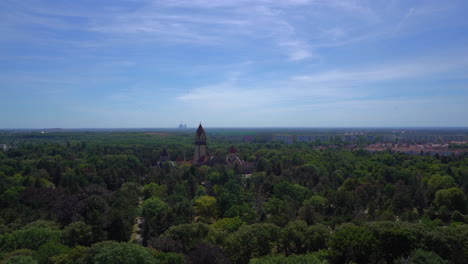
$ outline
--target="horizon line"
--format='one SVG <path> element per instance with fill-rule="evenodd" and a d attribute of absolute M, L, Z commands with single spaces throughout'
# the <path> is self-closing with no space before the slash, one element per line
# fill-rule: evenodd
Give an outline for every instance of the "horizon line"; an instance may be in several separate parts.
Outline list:
<path fill-rule="evenodd" d="M 468 129 L 468 126 L 314 126 L 316 127 L 308 126 L 302 126 L 304 127 L 296 126 L 211 126 L 204 126 L 205 129 L 371 129 L 369 128 L 376 129 L 438 129 L 442 128 L 453 129 Z M 197 125 L 193 127 L 180 128 L 176 127 L 73 127 L 69 128 L 63 127 L 55 127 L 33 128 L 0 128 L 0 131 L 9 130 L 101 130 L 108 129 L 122 130 L 126 129 L 130 130 L 139 129 L 168 129 L 179 130 L 196 129 Z"/>

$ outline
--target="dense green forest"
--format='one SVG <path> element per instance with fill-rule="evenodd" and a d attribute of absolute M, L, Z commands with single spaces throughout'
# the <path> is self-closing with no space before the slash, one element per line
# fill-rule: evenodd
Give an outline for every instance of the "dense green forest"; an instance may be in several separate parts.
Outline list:
<path fill-rule="evenodd" d="M 193 133 L 103 133 L 70 133 L 1 133 L 0 139 L 15 147 L 0 153 L 0 263 L 78 264 L 111 263 L 250 263 L 254 264 L 287 263 L 458 263 L 468 263 L 468 154 L 453 156 L 409 155 L 389 152 L 369 153 L 357 147 L 352 150 L 338 146 L 317 149 L 313 144 L 285 144 L 255 137 L 247 143 L 236 137 L 208 134 L 208 149 L 214 157 L 209 164 L 199 166 L 160 161 L 160 152 L 166 147 L 172 161 L 190 159 L 193 152 Z M 224 162 L 228 149 L 234 143 L 240 159 L 255 163 L 255 171 L 247 175 L 242 174 L 238 166 L 227 166 Z"/>

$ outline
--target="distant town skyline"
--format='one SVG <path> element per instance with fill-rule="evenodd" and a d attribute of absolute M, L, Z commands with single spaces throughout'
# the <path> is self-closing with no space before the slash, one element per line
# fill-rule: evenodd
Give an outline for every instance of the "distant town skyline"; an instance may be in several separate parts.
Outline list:
<path fill-rule="evenodd" d="M 191 128 L 201 123 L 206 127 L 468 127 L 468 21 L 465 14 L 468 2 L 460 0 L 441 1 L 297 0 L 219 0 L 167 1 L 133 0 L 99 1 L 6 0 L 0 2 L 0 105 L 1 117 L 0 128 L 176 128 L 181 122 Z"/>

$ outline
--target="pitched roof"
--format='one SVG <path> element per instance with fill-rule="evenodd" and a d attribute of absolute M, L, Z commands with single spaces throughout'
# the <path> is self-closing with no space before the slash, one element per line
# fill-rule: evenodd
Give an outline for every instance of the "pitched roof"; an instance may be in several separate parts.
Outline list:
<path fill-rule="evenodd" d="M 205 132 L 201 124 L 200 124 L 196 132 L 197 136 L 200 136 L 205 133 Z"/>
<path fill-rule="evenodd" d="M 237 153 L 237 151 L 233 145 L 232 145 L 228 151 L 228 153 Z"/>
<path fill-rule="evenodd" d="M 208 162 L 208 157 L 206 156 L 201 156 L 197 162 L 202 163 L 206 162 L 207 160 Z"/>

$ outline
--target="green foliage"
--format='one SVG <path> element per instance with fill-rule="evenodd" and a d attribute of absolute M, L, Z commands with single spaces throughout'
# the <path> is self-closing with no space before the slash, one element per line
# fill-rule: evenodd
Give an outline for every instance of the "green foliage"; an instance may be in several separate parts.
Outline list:
<path fill-rule="evenodd" d="M 451 215 L 451 220 L 455 222 L 464 222 L 465 220 L 464 216 L 458 211 L 456 209 Z"/>
<path fill-rule="evenodd" d="M 204 240 L 207 236 L 209 232 L 209 226 L 205 224 L 201 223 L 195 223 L 191 224 L 184 224 L 170 227 L 163 235 L 177 241 L 181 241 L 184 251 L 187 252 L 194 246 Z"/>
<path fill-rule="evenodd" d="M 243 221 L 247 223 L 251 224 L 255 221 L 257 217 L 256 213 L 252 208 L 245 204 L 241 205 L 234 205 L 225 212 L 224 216 L 230 218 L 234 217 L 238 217 Z"/>
<path fill-rule="evenodd" d="M 317 195 L 315 195 L 304 201 L 304 205 L 309 205 L 313 207 L 317 212 L 319 212 L 323 213 L 328 205 L 328 199 L 324 197 Z"/>
<path fill-rule="evenodd" d="M 347 263 L 351 261 L 358 263 L 370 263 L 376 248 L 378 247 L 378 241 L 374 235 L 370 231 L 363 227 L 352 225 L 354 224 L 344 224 L 337 227 L 335 234 L 331 238 L 329 245 L 334 255 L 334 263 Z"/>
<path fill-rule="evenodd" d="M 171 195 L 168 200 L 171 205 L 174 219 L 173 224 L 175 225 L 192 222 L 194 213 L 194 209 L 190 200 L 185 197 L 181 195 Z"/>
<path fill-rule="evenodd" d="M 24 227 L 25 229 L 34 228 L 45 228 L 52 229 L 54 230 L 59 228 L 59 226 L 56 222 L 44 220 L 38 220 L 28 224 Z"/>
<path fill-rule="evenodd" d="M 203 186 L 200 185 L 198 186 L 197 187 L 196 195 L 194 196 L 198 197 L 202 196 L 207 195 L 206 190 L 207 189 Z"/>
<path fill-rule="evenodd" d="M 328 262 L 319 260 L 318 258 L 313 255 L 292 255 L 287 257 L 283 256 L 278 256 L 268 255 L 270 256 L 266 256 L 259 258 L 255 258 L 250 260 L 249 264 L 328 264 L 326 263 Z"/>
<path fill-rule="evenodd" d="M 38 264 L 38 262 L 30 256 L 27 256 L 19 255 L 17 256 L 13 256 L 6 259 L 1 263 L 3 264 Z"/>
<path fill-rule="evenodd" d="M 438 174 L 432 175 L 428 182 L 428 188 L 431 195 L 433 195 L 439 190 L 444 189 L 448 189 L 454 187 L 456 187 L 456 184 L 454 180 L 451 176 L 445 175 L 447 176 L 441 176 Z"/>
<path fill-rule="evenodd" d="M 279 241 L 279 236 L 280 232 L 279 228 L 271 224 L 266 224 L 255 224 L 241 227 L 238 231 L 231 233 L 226 239 L 225 244 L 226 250 L 232 258 L 240 263 L 247 263 L 251 257 L 258 257 L 271 254 L 273 245 L 277 244 Z"/>
<path fill-rule="evenodd" d="M 171 214 L 171 210 L 168 204 L 164 202 L 158 198 L 152 197 L 145 201 L 142 206 L 142 215 L 144 218 L 143 233 L 144 241 L 152 237 L 156 237 L 163 233 L 170 225 Z"/>
<path fill-rule="evenodd" d="M 67 245 L 71 247 L 78 245 L 80 245 L 89 246 L 93 240 L 93 238 L 92 227 L 88 225 L 81 221 L 77 221 L 72 223 L 64 228 L 62 232 L 62 239 L 66 245 Z"/>
<path fill-rule="evenodd" d="M 164 186 L 161 186 L 155 183 L 148 183 L 150 184 L 146 184 L 143 189 L 144 198 L 147 199 L 152 197 L 156 197 L 162 199 L 166 198 L 167 196 L 167 187 L 163 185 Z"/>
<path fill-rule="evenodd" d="M 32 256 L 32 255 L 35 251 L 30 249 L 26 249 L 24 248 L 22 249 L 17 249 L 9 252 L 2 255 L 0 255 L 0 258 L 4 258 L 5 259 L 9 257 L 19 255 Z"/>
<path fill-rule="evenodd" d="M 41 245 L 42 245 L 50 241 L 53 242 L 53 241 L 58 242 L 61 236 L 61 232 L 60 230 L 47 227 L 43 227 L 30 225 L 21 229 L 8 233 L 4 234 L 0 236 L 0 249 L 7 252 L 16 249 L 25 248 L 35 250 L 39 249 Z"/>
<path fill-rule="evenodd" d="M 411 250 L 416 247 L 417 237 L 414 227 L 405 223 L 399 222 L 373 222 L 366 225 L 373 234 L 379 242 L 380 255 L 385 258 L 387 262 L 391 262 L 394 259 L 398 258 L 402 256 L 408 255 Z"/>
<path fill-rule="evenodd" d="M 288 182 L 285 181 L 274 185 L 273 190 L 273 195 L 281 199 L 285 198 L 287 196 L 299 204 L 303 204 L 301 203 L 309 196 L 310 192 L 310 190 L 300 185 L 296 184 L 292 184 Z"/>
<path fill-rule="evenodd" d="M 295 222 L 290 222 L 284 229 L 282 233 L 282 238 L 286 252 L 289 253 L 304 254 L 307 250 L 307 224 L 302 221 L 297 221 Z"/>
<path fill-rule="evenodd" d="M 153 254 L 150 249 L 140 246 L 136 244 L 123 242 L 122 243 L 116 242 L 107 241 L 95 244 L 87 251 L 81 260 L 85 264 L 103 263 L 110 264 L 158 264 L 159 262 Z"/>
<path fill-rule="evenodd" d="M 327 244 L 331 237 L 330 230 L 326 226 L 319 224 L 315 225 L 312 225 L 308 227 L 307 231 L 308 237 L 307 246 L 310 252 L 311 251 L 317 251 L 326 247 Z"/>
<path fill-rule="evenodd" d="M 70 249 L 68 247 L 62 244 L 52 241 L 50 241 L 40 246 L 38 250 L 33 254 L 33 258 L 37 260 L 39 264 L 44 264 L 53 263 L 50 260 L 51 257 L 56 256 L 67 253 Z"/>
<path fill-rule="evenodd" d="M 4 192 L 1 197 L 1 199 L 4 203 L 13 204 L 17 203 L 19 201 L 19 197 L 22 191 L 24 191 L 26 188 L 22 186 L 14 186 L 4 191 Z"/>
<path fill-rule="evenodd" d="M 83 263 L 82 259 L 83 259 L 88 249 L 88 248 L 81 246 L 77 246 L 66 252 L 66 253 L 50 257 L 50 262 L 54 264 L 79 264 Z"/>
<path fill-rule="evenodd" d="M 217 200 L 215 197 L 204 195 L 206 196 L 201 196 L 196 199 L 195 200 L 195 210 L 198 215 L 209 218 L 216 217 L 217 213 L 216 212 L 216 206 Z"/>
<path fill-rule="evenodd" d="M 125 183 L 120 189 L 116 191 L 112 194 L 110 203 L 111 207 L 109 213 L 109 238 L 113 240 L 120 241 L 129 241 L 132 231 L 132 227 L 136 217 L 137 213 L 137 204 L 139 200 L 139 188 L 133 183 Z"/>
<path fill-rule="evenodd" d="M 278 226 L 284 226 L 295 216 L 295 211 L 293 201 L 289 200 L 283 200 L 276 198 L 270 198 L 264 205 L 265 210 L 268 214 L 268 218 L 267 221 L 274 224 Z"/>
<path fill-rule="evenodd" d="M 434 202 L 437 208 L 439 208 L 443 206 L 445 206 L 451 211 L 457 210 L 461 212 L 462 213 L 464 213 L 466 209 L 466 198 L 464 194 L 459 188 L 453 187 L 454 188 L 440 190 L 436 192 L 435 198 Z"/>
<path fill-rule="evenodd" d="M 240 227 L 247 224 L 238 217 L 234 217 L 232 218 L 224 218 L 220 219 L 212 225 L 212 227 L 217 229 L 224 230 L 231 232 L 237 231 Z"/>
<path fill-rule="evenodd" d="M 320 249 L 325 248 L 330 236 L 330 232 L 325 226 L 319 225 L 308 226 L 304 221 L 296 221 L 292 222 L 289 222 L 287 226 L 282 230 L 282 240 L 285 252 L 288 254 L 304 254 L 310 252 L 316 251 Z"/>
<path fill-rule="evenodd" d="M 157 254 L 156 253 L 155 259 L 156 259 L 158 264 L 183 264 L 184 262 L 184 257 L 183 255 L 179 253 L 169 252 L 167 253 L 161 252 Z"/>
<path fill-rule="evenodd" d="M 433 252 L 427 251 L 421 249 L 417 249 L 413 251 L 412 251 L 408 258 L 401 258 L 396 261 L 395 260 L 395 264 L 446 264 L 447 262 L 439 256 Z"/>
<path fill-rule="evenodd" d="M 389 152 L 369 153 L 362 149 L 350 151 L 336 134 L 330 134 L 324 142 L 289 144 L 269 141 L 271 131 L 252 131 L 250 142 L 244 142 L 242 132 L 222 132 L 210 134 L 210 153 L 221 153 L 202 166 L 181 165 L 177 162 L 154 166 L 160 159 L 160 152 L 164 147 L 170 151 L 172 160 L 182 160 L 193 151 L 193 133 L 167 131 L 162 133 L 119 132 L 81 133 L 0 133 L 0 140 L 16 142 L 15 147 L 6 152 L 0 152 L 0 252 L 5 260 L 26 250 L 31 257 L 33 250 L 42 254 L 41 261 L 57 264 L 77 264 L 96 263 L 96 252 L 118 241 L 128 241 L 132 233 L 161 252 L 150 252 L 156 262 L 181 263 L 210 263 L 214 261 L 248 263 L 251 258 L 276 254 L 261 260 L 286 263 L 312 254 L 321 260 L 325 258 L 334 263 L 391 263 L 395 261 L 416 261 L 410 258 L 418 248 L 432 252 L 451 263 L 462 264 L 468 259 L 467 240 L 468 235 L 466 194 L 468 190 L 468 155 L 441 156 L 423 156 Z M 243 177 L 240 167 L 230 168 L 224 162 L 224 153 L 234 143 L 240 158 L 254 163 L 258 170 Z M 61 247 L 59 242 L 74 248 L 64 253 L 53 250 Z M 92 244 L 107 239 L 115 241 Z M 137 214 L 142 222 L 135 224 Z M 362 148 L 364 143 L 361 137 L 358 142 Z M 344 224 L 351 221 L 359 226 Z M 333 148 L 322 147 L 333 144 Z M 384 222 L 367 221 L 388 220 Z"/>

